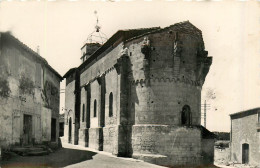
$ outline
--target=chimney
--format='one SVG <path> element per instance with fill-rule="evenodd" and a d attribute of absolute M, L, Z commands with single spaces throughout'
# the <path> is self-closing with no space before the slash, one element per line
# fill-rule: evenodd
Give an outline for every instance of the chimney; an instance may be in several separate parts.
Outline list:
<path fill-rule="evenodd" d="M 37 46 L 37 52 L 40 56 L 40 46 Z"/>
<path fill-rule="evenodd" d="M 101 48 L 101 44 L 97 43 L 86 43 L 81 49 L 81 57 L 82 63 L 86 61 L 100 46 Z"/>

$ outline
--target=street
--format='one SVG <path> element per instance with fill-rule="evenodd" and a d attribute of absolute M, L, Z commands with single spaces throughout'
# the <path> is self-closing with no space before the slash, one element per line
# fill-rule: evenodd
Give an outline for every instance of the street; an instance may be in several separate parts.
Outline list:
<path fill-rule="evenodd" d="M 87 148 L 82 147 L 77 145 L 73 145 L 65 143 L 62 143 L 63 148 L 62 148 L 48 155 L 42 156 L 14 156 L 8 160 L 0 163 L 1 168 L 15 168 L 24 167 L 22 168 L 28 167 L 32 168 L 38 167 L 36 168 L 59 167 L 82 168 L 84 167 L 89 168 L 149 168 L 159 168 L 163 166 L 158 166 L 141 161 L 130 158 L 122 158 L 116 157 L 108 153 L 104 152 L 98 152 L 92 151 Z"/>

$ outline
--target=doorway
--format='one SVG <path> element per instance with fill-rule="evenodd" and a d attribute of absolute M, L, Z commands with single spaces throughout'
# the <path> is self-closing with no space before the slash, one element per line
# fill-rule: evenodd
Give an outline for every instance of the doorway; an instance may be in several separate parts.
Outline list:
<path fill-rule="evenodd" d="M 244 164 L 248 164 L 249 162 L 249 144 L 245 143 L 246 144 L 242 144 L 242 163 Z"/>
<path fill-rule="evenodd" d="M 32 143 L 32 117 L 33 116 L 24 114 L 23 130 L 23 145 L 28 145 Z"/>
<path fill-rule="evenodd" d="M 71 116 L 69 119 L 69 132 L 68 143 L 72 143 L 72 125 Z"/>
<path fill-rule="evenodd" d="M 51 141 L 55 142 L 56 140 L 56 119 L 54 118 L 52 118 L 51 123 Z"/>

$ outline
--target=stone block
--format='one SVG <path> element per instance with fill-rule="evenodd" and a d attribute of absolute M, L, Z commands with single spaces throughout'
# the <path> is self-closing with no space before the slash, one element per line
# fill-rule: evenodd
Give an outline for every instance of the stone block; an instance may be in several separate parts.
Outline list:
<path fill-rule="evenodd" d="M 90 146 L 89 145 L 89 129 L 85 128 L 83 129 L 79 129 L 79 145 L 86 147 Z"/>
<path fill-rule="evenodd" d="M 89 128 L 89 147 L 94 149 L 102 151 L 103 149 L 103 128 L 99 128 L 101 127 L 97 128 Z"/>

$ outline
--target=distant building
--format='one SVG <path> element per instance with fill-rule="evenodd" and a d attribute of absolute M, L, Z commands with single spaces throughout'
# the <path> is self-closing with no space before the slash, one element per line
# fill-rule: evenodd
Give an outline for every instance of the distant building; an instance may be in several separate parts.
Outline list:
<path fill-rule="evenodd" d="M 231 119 L 231 161 L 258 166 L 260 166 L 260 108 L 256 108 L 254 109 L 248 110 L 236 113 L 230 115 Z"/>
<path fill-rule="evenodd" d="M 0 33 L 0 128 L 0 146 L 4 147 L 12 145 L 28 145 L 40 143 L 47 141 L 57 143 L 59 134 L 59 104 L 60 98 L 59 94 L 60 84 L 62 77 L 48 64 L 46 60 L 10 34 L 11 33 Z"/>
<path fill-rule="evenodd" d="M 201 90 L 212 61 L 205 49 L 201 31 L 189 22 L 181 22 L 162 29 L 158 27 L 127 30 L 120 30 L 116 33 L 102 45 L 87 42 L 81 49 L 83 55 L 81 56 L 82 64 L 78 67 L 70 69 L 64 76 L 66 80 L 65 103 L 65 127 L 64 138 L 71 143 L 109 152 L 118 156 L 126 156 L 141 159 L 153 163 L 167 166 L 174 165 L 196 165 L 213 163 L 214 153 L 214 138 L 213 134 L 200 125 L 201 121 Z"/>

